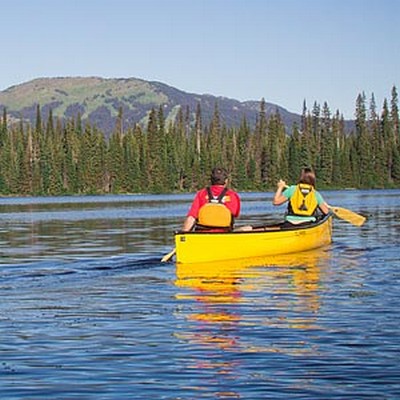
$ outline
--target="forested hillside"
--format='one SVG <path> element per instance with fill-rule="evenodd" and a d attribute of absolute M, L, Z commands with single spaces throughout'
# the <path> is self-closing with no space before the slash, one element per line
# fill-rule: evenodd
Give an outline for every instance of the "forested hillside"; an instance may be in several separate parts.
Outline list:
<path fill-rule="evenodd" d="M 371 188 L 400 187 L 400 134 L 397 90 L 393 86 L 390 101 L 385 100 L 378 112 L 373 96 L 368 102 L 364 94 L 359 94 L 355 107 L 355 130 L 350 134 L 345 132 L 343 119 L 338 112 L 332 115 L 327 103 L 321 107 L 315 104 L 312 110 L 304 109 L 300 124 L 294 124 L 290 136 L 278 112 L 267 118 L 264 100 L 261 104 L 255 128 L 251 128 L 245 116 L 237 127 L 229 127 L 222 123 L 217 102 L 210 123 L 204 124 L 200 104 L 193 110 L 179 108 L 175 121 L 166 122 L 162 105 L 151 110 L 146 128 L 136 123 L 129 126 L 123 124 L 123 108 L 120 109 L 115 127 L 109 139 L 95 126 L 81 121 L 79 117 L 66 120 L 53 117 L 51 110 L 44 122 L 39 105 L 36 110 L 35 123 L 24 122 L 14 125 L 7 124 L 7 113 L 5 109 L 0 126 L 0 193 L 4 195 L 44 195 L 110 193 L 153 193 L 183 191 L 193 191 L 207 183 L 211 168 L 217 164 L 225 166 L 231 171 L 233 186 L 238 190 L 264 191 L 274 189 L 278 179 L 283 178 L 290 182 L 295 182 L 302 166 L 316 167 L 318 188 Z M 195 122 L 191 123 L 188 115 L 195 112 Z"/>

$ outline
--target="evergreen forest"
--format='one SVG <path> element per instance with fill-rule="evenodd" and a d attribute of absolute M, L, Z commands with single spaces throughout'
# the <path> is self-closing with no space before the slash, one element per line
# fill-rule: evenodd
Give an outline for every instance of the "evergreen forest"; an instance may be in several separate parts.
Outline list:
<path fill-rule="evenodd" d="M 79 194 L 192 192 L 209 183 L 210 170 L 217 165 L 226 167 L 231 173 L 231 186 L 240 191 L 261 191 L 274 190 L 279 179 L 284 179 L 289 183 L 295 183 L 303 166 L 315 167 L 317 175 L 317 188 L 322 189 L 365 188 L 400 188 L 400 130 L 397 89 L 393 86 L 389 102 L 386 98 L 378 111 L 373 94 L 368 101 L 364 93 L 358 95 L 355 106 L 355 124 L 352 132 L 345 132 L 343 118 L 339 112 L 332 114 L 327 103 L 320 106 L 316 102 L 310 111 L 304 103 L 300 125 L 295 124 L 288 133 L 278 112 L 266 118 L 265 102 L 262 98 L 256 124 L 251 128 L 244 116 L 239 127 L 226 127 L 216 102 L 212 120 L 207 124 L 203 124 L 200 104 L 193 110 L 181 108 L 175 121 L 166 122 L 162 107 L 150 111 L 146 125 L 123 126 L 123 112 L 120 108 L 114 132 L 107 138 L 100 130 L 88 123 L 82 123 L 80 116 L 66 121 L 53 117 L 51 110 L 44 119 L 38 105 L 35 124 L 24 122 L 9 124 L 5 108 L 0 123 L 0 195 L 54 195 Z"/>

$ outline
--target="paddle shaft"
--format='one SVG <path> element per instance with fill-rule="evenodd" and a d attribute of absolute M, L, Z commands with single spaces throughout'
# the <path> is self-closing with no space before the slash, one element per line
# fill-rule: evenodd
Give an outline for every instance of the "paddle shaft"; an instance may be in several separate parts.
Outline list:
<path fill-rule="evenodd" d="M 175 254 L 176 253 L 176 249 L 175 248 L 167 254 L 162 257 L 161 262 L 166 262 L 170 260 Z"/>

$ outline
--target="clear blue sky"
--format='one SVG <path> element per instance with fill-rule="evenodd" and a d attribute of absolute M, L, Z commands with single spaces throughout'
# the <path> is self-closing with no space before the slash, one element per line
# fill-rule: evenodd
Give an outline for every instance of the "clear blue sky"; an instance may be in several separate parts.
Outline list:
<path fill-rule="evenodd" d="M 332 112 L 339 109 L 347 119 L 354 117 L 355 99 L 363 91 L 369 100 L 373 93 L 380 112 L 384 98 L 390 99 L 392 86 L 400 90 L 400 1 L 394 0 L 70 0 L 0 0 L 1 19 L 0 28 L 1 45 L 0 90 L 40 77 L 73 76 L 99 76 L 107 78 L 124 78 L 133 77 L 163 82 L 187 92 L 204 93 L 244 100 L 264 100 L 281 105 L 292 112 L 301 113 L 304 99 L 310 109 L 315 101 L 322 105 L 326 100 Z"/>

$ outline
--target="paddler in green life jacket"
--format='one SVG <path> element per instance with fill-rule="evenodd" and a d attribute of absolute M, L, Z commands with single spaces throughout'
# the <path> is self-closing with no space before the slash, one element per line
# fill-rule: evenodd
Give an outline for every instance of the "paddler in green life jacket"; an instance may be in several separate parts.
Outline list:
<path fill-rule="evenodd" d="M 239 217 L 241 203 L 238 193 L 228 187 L 228 173 L 226 169 L 221 167 L 215 167 L 212 171 L 210 178 L 211 185 L 197 192 L 195 197 L 185 219 L 182 230 L 186 232 L 193 230 L 200 231 L 223 232 L 232 230 L 235 218 Z"/>
<path fill-rule="evenodd" d="M 295 225 L 305 223 L 316 222 L 318 215 L 329 213 L 329 206 L 324 200 L 321 194 L 315 189 L 316 177 L 312 169 L 308 168 L 304 168 L 301 172 L 300 178 L 297 185 L 288 186 L 284 180 L 280 180 L 277 185 L 277 189 L 273 199 L 273 205 L 281 205 L 288 202 L 288 209 L 285 218 L 286 225 Z"/>

